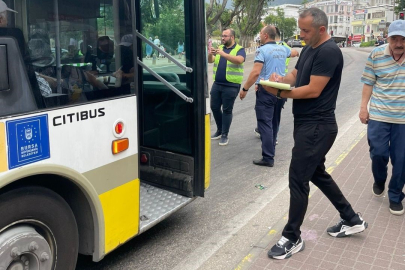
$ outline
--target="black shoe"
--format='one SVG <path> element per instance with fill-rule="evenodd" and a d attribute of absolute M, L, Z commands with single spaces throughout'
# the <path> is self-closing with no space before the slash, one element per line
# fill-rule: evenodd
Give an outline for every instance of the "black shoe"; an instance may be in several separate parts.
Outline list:
<path fill-rule="evenodd" d="M 216 140 L 221 138 L 222 132 L 217 130 L 216 133 L 211 136 L 212 141 L 213 140 Z"/>
<path fill-rule="evenodd" d="M 389 209 L 391 214 L 396 215 L 403 215 L 404 213 L 404 209 L 402 203 L 403 202 L 396 203 L 392 201 L 390 201 L 390 204 Z"/>
<path fill-rule="evenodd" d="M 262 159 L 258 160 L 253 160 L 253 164 L 255 165 L 262 166 L 272 167 L 274 166 L 274 162 L 269 162 L 265 161 Z"/>
<path fill-rule="evenodd" d="M 294 254 L 303 250 L 304 250 L 305 246 L 304 242 L 300 236 L 300 239 L 295 242 L 293 242 L 282 236 L 280 240 L 268 251 L 268 257 L 274 259 L 285 259 L 290 257 Z"/>
<path fill-rule="evenodd" d="M 383 183 L 382 185 L 375 182 L 374 181 L 372 191 L 375 196 L 380 197 L 384 194 L 385 185 Z"/>
<path fill-rule="evenodd" d="M 365 230 L 368 226 L 367 222 L 364 221 L 360 215 L 361 214 L 356 214 L 355 218 L 354 216 L 350 221 L 347 221 L 342 219 L 335 225 L 327 229 L 328 234 L 334 237 L 340 238 L 343 237 L 354 234 L 359 233 Z"/>
<path fill-rule="evenodd" d="M 260 133 L 257 127 L 254 129 L 255 136 L 256 135 L 259 139 L 261 137 Z"/>
<path fill-rule="evenodd" d="M 223 134 L 222 135 L 220 139 L 219 144 L 220 146 L 224 146 L 228 144 L 229 140 L 227 135 Z"/>

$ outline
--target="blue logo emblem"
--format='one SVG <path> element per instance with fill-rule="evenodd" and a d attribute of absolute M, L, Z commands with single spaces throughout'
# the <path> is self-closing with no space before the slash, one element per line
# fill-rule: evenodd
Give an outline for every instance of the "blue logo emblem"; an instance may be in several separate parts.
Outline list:
<path fill-rule="evenodd" d="M 46 159 L 50 157 L 48 121 L 47 114 L 23 119 L 7 121 L 6 123 L 7 129 L 8 151 L 9 169 L 11 169 Z"/>

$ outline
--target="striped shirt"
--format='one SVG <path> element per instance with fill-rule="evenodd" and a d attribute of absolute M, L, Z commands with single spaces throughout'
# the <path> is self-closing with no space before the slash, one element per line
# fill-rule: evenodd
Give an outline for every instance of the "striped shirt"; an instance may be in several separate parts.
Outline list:
<path fill-rule="evenodd" d="M 361 82 L 368 85 L 372 85 L 373 87 L 369 110 L 369 118 L 373 120 L 390 123 L 405 124 L 405 60 L 400 63 L 394 60 L 390 53 L 389 45 L 376 47 L 370 54 L 367 60 L 366 65 L 361 78 Z"/>

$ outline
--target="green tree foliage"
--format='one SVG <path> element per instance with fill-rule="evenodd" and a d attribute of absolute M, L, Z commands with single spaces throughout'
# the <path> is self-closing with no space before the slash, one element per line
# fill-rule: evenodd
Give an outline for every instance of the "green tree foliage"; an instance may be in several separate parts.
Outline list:
<path fill-rule="evenodd" d="M 141 11 L 142 21 L 146 24 L 156 24 L 159 20 L 161 14 L 166 14 L 173 10 L 174 11 L 179 8 L 180 5 L 181 7 L 182 1 L 180 0 L 141 0 L 140 7 L 141 5 Z"/>
<path fill-rule="evenodd" d="M 220 0 L 210 0 L 206 5 L 206 15 L 207 33 L 210 34 L 213 30 L 218 28 L 221 32 L 225 27 L 230 27 L 233 22 L 235 16 L 239 14 L 242 10 L 242 5 L 240 4 L 244 1 Z M 232 9 L 226 9 L 227 3 L 232 1 Z"/>
<path fill-rule="evenodd" d="M 97 18 L 98 34 L 100 36 L 108 35 L 113 32 L 114 22 L 113 13 L 113 9 L 112 5 L 104 5 L 106 6 L 101 6 L 100 11 L 101 18 Z"/>
<path fill-rule="evenodd" d="M 397 14 L 402 11 L 404 11 L 405 7 L 405 0 L 395 0 L 395 5 L 394 10 L 396 14 Z"/>
<path fill-rule="evenodd" d="M 141 8 L 142 18 L 143 25 L 142 26 L 142 32 L 144 36 L 155 38 L 153 37 L 158 36 L 161 42 L 169 53 L 173 53 L 177 50 L 178 42 L 184 42 L 185 33 L 184 16 L 184 9 L 182 0 L 141 0 Z"/>
<path fill-rule="evenodd" d="M 285 18 L 285 14 L 283 10 L 277 7 L 276 11 L 276 15 L 271 14 L 267 16 L 264 20 L 264 23 L 267 25 L 271 24 L 277 26 L 282 34 L 283 38 L 287 38 L 293 36 L 295 33 L 296 29 L 296 25 L 297 23 L 295 18 Z"/>
<path fill-rule="evenodd" d="M 249 46 L 249 41 L 252 41 L 255 34 L 260 31 L 260 29 L 262 26 L 261 21 L 261 17 L 264 15 L 265 9 L 270 3 L 273 0 L 235 0 L 234 3 L 236 5 L 240 5 L 242 11 L 236 17 L 236 23 L 240 32 L 241 37 L 240 38 L 242 46 Z"/>

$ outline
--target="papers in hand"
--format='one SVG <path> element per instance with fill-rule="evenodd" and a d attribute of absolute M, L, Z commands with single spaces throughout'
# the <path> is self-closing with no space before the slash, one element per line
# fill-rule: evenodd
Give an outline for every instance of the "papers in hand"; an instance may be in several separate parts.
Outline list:
<path fill-rule="evenodd" d="M 291 88 L 289 84 L 275 82 L 267 80 L 261 80 L 258 82 L 262 85 L 264 85 L 272 87 L 277 89 L 286 90 L 291 90 Z"/>

